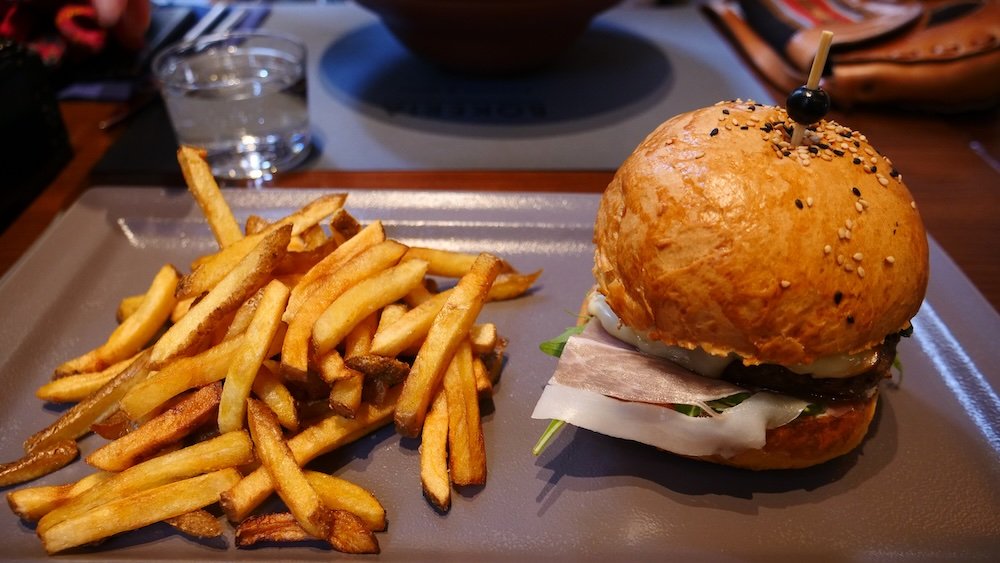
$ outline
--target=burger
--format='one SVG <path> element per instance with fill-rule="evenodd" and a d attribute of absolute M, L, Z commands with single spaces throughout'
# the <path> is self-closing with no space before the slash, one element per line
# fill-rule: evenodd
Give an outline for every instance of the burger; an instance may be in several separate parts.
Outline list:
<path fill-rule="evenodd" d="M 890 376 L 900 338 L 911 333 L 910 320 L 921 306 L 928 279 L 928 240 L 915 204 L 897 169 L 858 132 L 826 119 L 809 126 L 800 145 L 791 144 L 792 122 L 784 109 L 736 99 L 679 115 L 657 127 L 622 164 L 602 196 L 595 224 L 594 288 L 584 301 L 580 325 L 559 342 L 560 359 L 534 410 L 533 417 L 563 422 L 612 436 L 639 441 L 680 455 L 754 470 L 809 467 L 851 452 L 863 441 L 875 413 L 881 382 Z"/>

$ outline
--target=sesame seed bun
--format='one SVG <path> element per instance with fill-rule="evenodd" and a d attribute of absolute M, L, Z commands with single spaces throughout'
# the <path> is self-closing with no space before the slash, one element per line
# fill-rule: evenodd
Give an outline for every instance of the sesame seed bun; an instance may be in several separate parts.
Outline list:
<path fill-rule="evenodd" d="M 675 116 L 654 130 L 624 162 L 603 195 L 595 227 L 595 278 L 608 303 L 625 324 L 669 345 L 702 349 L 714 355 L 738 354 L 746 364 L 800 364 L 826 357 L 869 350 L 907 326 L 922 302 L 928 279 L 928 251 L 925 231 L 910 193 L 889 160 L 878 153 L 861 134 L 827 120 L 814 124 L 801 147 L 788 146 L 787 115 L 783 109 L 735 100 Z"/>

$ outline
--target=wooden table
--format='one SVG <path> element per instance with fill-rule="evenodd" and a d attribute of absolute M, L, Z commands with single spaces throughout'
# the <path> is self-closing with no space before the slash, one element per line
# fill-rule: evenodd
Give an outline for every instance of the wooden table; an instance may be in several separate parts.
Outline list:
<path fill-rule="evenodd" d="M 847 113 L 837 112 L 830 117 L 864 133 L 882 152 L 890 156 L 913 193 L 928 229 L 996 309 L 1000 310 L 1000 168 L 1000 121 L 995 110 L 965 115 L 923 115 L 881 110 L 859 110 Z M 308 171 L 285 174 L 278 181 L 278 187 L 473 189 L 496 191 L 535 191 L 602 192 L 614 172 L 609 169 L 571 172 L 497 171 L 381 172 Z M 61 211 L 67 208 L 89 186 L 88 173 L 114 140 L 118 131 L 104 132 L 96 124 L 119 109 L 119 105 L 88 102 L 64 102 L 61 107 L 75 153 L 74 159 L 0 238 L 0 274 L 9 270 Z"/>

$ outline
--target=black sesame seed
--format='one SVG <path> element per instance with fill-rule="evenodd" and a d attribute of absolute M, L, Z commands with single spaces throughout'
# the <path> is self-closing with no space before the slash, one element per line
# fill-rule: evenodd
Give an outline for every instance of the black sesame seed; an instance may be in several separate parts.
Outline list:
<path fill-rule="evenodd" d="M 833 298 L 836 305 L 838 305 L 842 302 L 843 295 L 841 291 L 836 291 Z"/>
<path fill-rule="evenodd" d="M 815 146 L 810 146 L 809 145 L 808 150 L 811 154 L 818 154 L 819 150 L 819 148 Z"/>
<path fill-rule="evenodd" d="M 857 157 L 855 157 L 852 162 L 853 162 L 853 164 L 857 165 L 862 163 L 861 159 Z"/>
<path fill-rule="evenodd" d="M 773 130 L 773 129 L 770 123 L 769 123 L 762 127 L 762 131 L 769 133 Z"/>
<path fill-rule="evenodd" d="M 836 149 L 833 149 L 832 151 L 835 155 L 839 157 L 843 157 L 845 153 L 844 152 L 844 151 Z"/>
<path fill-rule="evenodd" d="M 860 147 L 860 142 L 856 140 L 852 142 L 853 143 L 855 147 Z"/>
<path fill-rule="evenodd" d="M 849 138 L 853 135 L 852 134 L 850 131 L 842 131 L 839 133 L 842 137 Z"/>
<path fill-rule="evenodd" d="M 819 147 L 819 148 L 825 150 L 831 148 L 825 143 L 821 142 L 816 145 Z"/>
<path fill-rule="evenodd" d="M 802 201 L 799 199 L 795 199 L 795 206 L 799 209 L 803 209 L 804 206 Z"/>
<path fill-rule="evenodd" d="M 730 114 L 730 111 L 727 109 L 723 109 L 722 112 L 723 114 L 728 115 Z"/>
<path fill-rule="evenodd" d="M 785 156 L 787 157 L 791 155 L 791 152 L 788 150 L 783 150 L 782 152 L 783 156 Z"/>
<path fill-rule="evenodd" d="M 873 173 L 877 172 L 877 166 L 873 165 L 872 164 L 870 171 Z"/>
<path fill-rule="evenodd" d="M 748 130 L 749 128 L 749 126 L 745 125 L 740 127 L 741 130 Z"/>
<path fill-rule="evenodd" d="M 854 322 L 854 317 L 850 315 L 848 315 L 846 319 L 847 323 L 849 324 L 853 324 Z"/>
<path fill-rule="evenodd" d="M 855 196 L 860 197 L 861 195 L 860 189 L 856 187 L 852 187 L 852 192 Z"/>
<path fill-rule="evenodd" d="M 719 129 L 714 127 L 710 133 L 710 136 L 715 136 L 719 133 Z"/>
<path fill-rule="evenodd" d="M 894 168 L 890 171 L 890 176 L 893 178 L 895 178 L 899 176 L 899 172 Z"/>
<path fill-rule="evenodd" d="M 754 111 L 756 110 L 756 106 L 755 105 L 751 105 L 746 108 L 750 111 Z"/>

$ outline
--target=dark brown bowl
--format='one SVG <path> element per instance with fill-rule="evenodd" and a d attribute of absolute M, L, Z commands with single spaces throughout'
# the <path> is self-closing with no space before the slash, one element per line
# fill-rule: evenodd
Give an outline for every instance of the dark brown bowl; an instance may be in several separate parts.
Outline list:
<path fill-rule="evenodd" d="M 506 74 L 536 69 L 550 62 L 571 45 L 589 25 L 594 16 L 620 2 L 622 0 L 357 0 L 359 4 L 377 14 L 395 37 L 412 53 L 449 70 L 480 74 Z"/>

